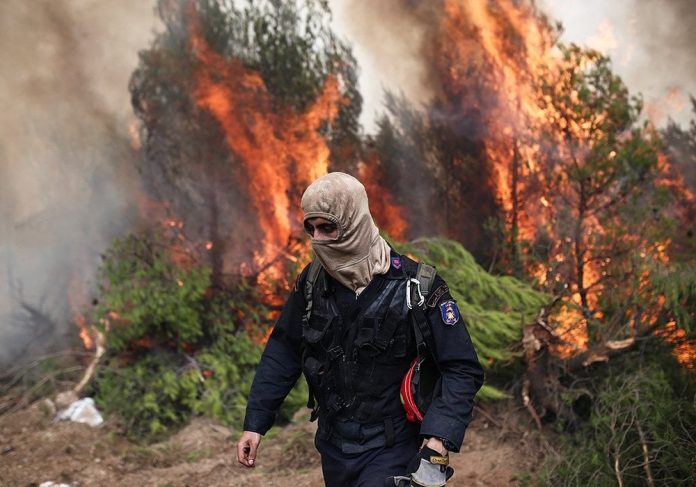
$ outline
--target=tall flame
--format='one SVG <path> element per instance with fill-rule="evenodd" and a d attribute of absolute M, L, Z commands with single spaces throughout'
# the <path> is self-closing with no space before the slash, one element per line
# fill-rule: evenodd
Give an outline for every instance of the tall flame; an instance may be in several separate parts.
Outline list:
<path fill-rule="evenodd" d="M 318 177 L 327 173 L 330 152 L 325 139 L 318 131 L 323 123 L 332 122 L 337 115 L 342 98 L 337 77 L 329 76 L 326 80 L 320 94 L 307 110 L 301 113 L 289 107 L 280 105 L 269 92 L 260 73 L 246 67 L 238 60 L 224 57 L 213 50 L 202 35 L 198 22 L 193 20 L 190 29 L 190 47 L 199 62 L 195 78 L 196 84 L 194 95 L 197 104 L 211 113 L 221 126 L 227 145 L 245 170 L 247 190 L 259 224 L 259 234 L 254 238 L 262 243 L 255 256 L 257 267 L 273 262 L 290 243 L 291 237 L 298 237 L 299 225 L 298 204 L 290 198 Z"/>
<path fill-rule="evenodd" d="M 539 175 L 534 158 L 539 148 L 524 143 L 527 127 L 546 123 L 547 115 L 537 104 L 537 94 L 532 82 L 540 67 L 554 61 L 552 32 L 539 19 L 531 4 L 503 0 L 495 2 L 469 2 L 458 0 L 447 0 L 444 4 L 444 13 L 439 30 L 438 51 L 435 63 L 449 97 L 458 99 L 462 111 L 476 109 L 484 113 L 482 122 L 486 127 L 484 144 L 487 158 L 492 166 L 497 196 L 506 214 L 510 216 L 521 237 L 532 240 L 538 227 L 536 216 L 545 213 L 542 200 L 524 201 L 524 211 L 518 211 L 523 197 L 519 191 L 520 181 L 537 179 Z M 471 72 L 478 74 L 472 81 Z"/>
<path fill-rule="evenodd" d="M 370 153 L 366 160 L 358 163 L 358 175 L 360 179 L 365 185 L 369 200 L 370 210 L 380 229 L 388 234 L 392 238 L 403 241 L 406 237 L 407 225 L 405 217 L 407 209 L 395 203 L 394 199 L 391 193 L 386 189 L 386 185 L 382 184 L 383 174 L 376 158 L 376 154 Z"/>
<path fill-rule="evenodd" d="M 579 92 L 559 93 L 562 87 L 570 85 L 570 70 L 562 69 L 565 62 L 554 45 L 558 34 L 539 13 L 532 1 L 499 0 L 486 2 L 458 0 L 445 0 L 441 17 L 435 31 L 433 65 L 441 81 L 446 101 L 458 113 L 473 114 L 481 128 L 485 156 L 492 168 L 493 186 L 505 216 L 508 234 L 519 241 L 534 242 L 543 230 L 548 242 L 547 265 L 533 264 L 524 269 L 525 273 L 535 276 L 540 284 L 550 289 L 559 289 L 561 273 L 573 277 L 567 284 L 567 296 L 555 318 L 559 324 L 558 331 L 569 345 L 557 348 L 558 353 L 569 356 L 586 348 L 589 340 L 588 327 L 591 321 L 604 318 L 599 309 L 604 283 L 613 259 L 600 253 L 589 255 L 585 253 L 590 241 L 606 239 L 607 231 L 595 213 L 578 216 L 578 228 L 572 238 L 558 234 L 554 222 L 557 215 L 559 198 L 573 199 L 571 183 L 559 164 L 549 166 L 535 133 L 542 126 L 559 158 L 581 157 L 593 144 L 592 133 L 604 121 L 599 114 L 589 121 L 564 117 L 548 95 L 543 99 L 537 82 L 549 67 L 556 69 L 560 78 L 548 88 L 559 99 L 567 99 L 569 104 L 579 104 Z M 628 231 L 622 238 L 623 244 L 661 261 L 667 260 L 669 241 L 653 245 Z M 675 189 L 683 200 L 692 201 L 693 197 L 674 175 L 662 177 L 658 184 Z M 561 194 L 554 194 L 549 191 L 549 179 L 558 180 Z M 661 160 L 658 170 L 665 175 L 669 172 L 666 161 Z"/>

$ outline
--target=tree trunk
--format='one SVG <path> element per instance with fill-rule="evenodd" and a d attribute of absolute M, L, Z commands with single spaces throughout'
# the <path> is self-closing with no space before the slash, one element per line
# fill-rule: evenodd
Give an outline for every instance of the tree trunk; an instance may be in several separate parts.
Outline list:
<path fill-rule="evenodd" d="M 511 167 L 511 175 L 512 179 L 511 184 L 511 221 L 510 244 L 511 268 L 513 276 L 520 278 L 522 275 L 522 266 L 521 257 L 519 249 L 519 205 L 518 196 L 519 174 L 519 152 L 517 139 L 513 139 L 513 157 Z"/>
<path fill-rule="evenodd" d="M 590 319 L 591 315 L 589 308 L 587 293 L 584 280 L 584 258 L 586 250 L 584 246 L 584 238 L 583 231 L 587 208 L 586 204 L 586 190 L 584 181 L 581 181 L 579 191 L 578 216 L 575 229 L 574 242 L 574 250 L 576 262 L 576 283 L 584 314 L 586 319 Z"/>

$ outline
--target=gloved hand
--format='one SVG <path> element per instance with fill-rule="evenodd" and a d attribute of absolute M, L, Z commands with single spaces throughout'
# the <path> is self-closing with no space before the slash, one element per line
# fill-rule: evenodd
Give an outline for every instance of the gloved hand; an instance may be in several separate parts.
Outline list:
<path fill-rule="evenodd" d="M 409 464 L 409 470 L 411 472 L 411 481 L 410 485 L 416 487 L 440 487 L 445 486 L 447 479 L 452 476 L 453 470 L 449 465 L 449 456 L 444 456 L 425 445 Z"/>
<path fill-rule="evenodd" d="M 385 485 L 400 487 L 443 487 L 454 472 L 453 468 L 448 465 L 449 461 L 448 456 L 443 456 L 434 450 L 424 446 L 411 461 L 408 467 L 408 471 L 412 473 L 407 477 L 391 477 L 386 480 Z"/>

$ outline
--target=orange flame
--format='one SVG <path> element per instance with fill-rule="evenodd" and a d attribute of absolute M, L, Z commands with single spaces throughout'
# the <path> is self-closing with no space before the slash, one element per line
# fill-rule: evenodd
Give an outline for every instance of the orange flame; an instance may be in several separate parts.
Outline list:
<path fill-rule="evenodd" d="M 386 185 L 381 184 L 382 174 L 375 154 L 371 154 L 368 158 L 367 162 L 360 162 L 358 165 L 358 173 L 361 180 L 364 184 L 367 192 L 370 204 L 370 211 L 380 230 L 384 231 L 392 238 L 403 241 L 406 237 L 407 224 L 405 220 L 406 210 L 394 202 L 392 194 L 386 189 Z"/>
<path fill-rule="evenodd" d="M 544 127 L 551 137 L 560 158 L 567 158 L 572 151 L 582 151 L 592 147 L 592 134 L 604 122 L 599 114 L 587 120 L 567 117 L 553 104 L 551 95 L 541 98 L 536 82 L 548 67 L 563 67 L 564 62 L 554 44 L 557 33 L 536 10 L 534 1 L 497 0 L 485 2 L 458 0 L 445 0 L 441 20 L 436 32 L 434 63 L 450 103 L 455 103 L 462 113 L 480 113 L 480 122 L 485 127 L 484 152 L 492 168 L 492 181 L 498 201 L 507 218 L 508 234 L 521 241 L 534 242 L 543 229 L 548 244 L 546 264 L 532 263 L 524 270 L 543 286 L 555 292 L 564 285 L 559 268 L 564 275 L 574 276 L 574 282 L 566 282 L 567 298 L 554 318 L 558 325 L 557 331 L 570 345 L 558 348 L 559 355 L 570 356 L 587 348 L 589 321 L 603 319 L 602 313 L 597 311 L 612 261 L 611 257 L 589 254 L 578 247 L 590 248 L 588 242 L 606 240 L 606 231 L 596 214 L 583 215 L 574 238 L 559 236 L 553 224 L 556 214 L 555 202 L 564 197 L 573 198 L 571 189 L 567 195 L 551 194 L 546 178 L 559 179 L 561 188 L 570 188 L 571 183 L 559 163 L 543 172 L 540 164 L 545 162 L 535 135 L 538 128 Z M 621 238 L 625 244 L 663 262 L 668 260 L 670 241 L 652 246 L 639 236 L 628 234 Z M 693 205 L 694 198 L 680 179 L 671 172 L 665 157 L 660 158 L 661 185 L 671 188 L 683 200 Z M 561 87 L 570 85 L 570 70 L 558 69 L 559 82 L 551 85 L 558 99 L 567 99 L 569 104 L 580 104 L 579 92 L 559 93 Z M 602 47 L 610 49 L 615 41 L 609 25 L 603 25 Z M 569 146 L 568 138 L 579 142 L 580 147 Z M 648 315 L 657 319 L 657 310 L 647 310 Z M 616 157 L 616 153 L 609 153 L 608 158 Z M 678 99 L 673 92 L 670 99 Z"/>
<path fill-rule="evenodd" d="M 325 139 L 318 131 L 324 123 L 333 121 L 337 115 L 342 98 L 337 77 L 329 76 L 326 80 L 320 94 L 311 106 L 303 113 L 279 104 L 268 90 L 260 73 L 246 67 L 238 60 L 224 57 L 213 50 L 202 35 L 198 22 L 193 20 L 190 29 L 190 48 L 200 63 L 196 75 L 195 99 L 198 106 L 207 110 L 213 115 L 223 129 L 226 142 L 246 172 L 246 189 L 256 214 L 262 234 L 258 239 L 264 243 L 256 253 L 255 263 L 258 269 L 277 259 L 293 238 L 301 234 L 297 202 L 299 198 L 298 189 L 303 189 L 319 176 L 327 173 L 330 152 Z"/>
<path fill-rule="evenodd" d="M 441 23 L 436 62 L 447 92 L 461 98 L 462 109 L 478 108 L 486 114 L 487 136 L 485 140 L 485 153 L 490 162 L 498 200 L 507 215 L 515 215 L 514 225 L 520 237 L 531 241 L 536 234 L 539 219 L 543 218 L 546 200 L 538 198 L 533 202 L 520 193 L 520 181 L 540 178 L 535 158 L 540 147 L 520 143 L 529 127 L 546 123 L 548 116 L 538 105 L 536 90 L 532 82 L 534 74 L 544 65 L 554 62 L 552 31 L 541 22 L 531 3 L 502 0 L 495 2 L 468 2 L 460 0 L 447 0 L 444 5 L 444 15 Z M 524 211 L 518 211 L 524 202 Z"/>
<path fill-rule="evenodd" d="M 85 277 L 87 274 L 83 271 L 88 268 L 84 262 L 78 262 L 75 267 L 75 271 L 69 282 L 67 292 L 69 305 L 73 315 L 73 320 L 79 330 L 79 335 L 86 350 L 93 350 L 95 346 L 94 336 L 87 318 L 83 312 L 89 301 L 89 293 Z"/>
<path fill-rule="evenodd" d="M 673 354 L 679 363 L 686 368 L 691 370 L 696 371 L 696 342 L 687 338 L 686 333 L 683 329 L 677 327 L 676 323 L 672 321 L 654 333 L 673 345 Z"/>

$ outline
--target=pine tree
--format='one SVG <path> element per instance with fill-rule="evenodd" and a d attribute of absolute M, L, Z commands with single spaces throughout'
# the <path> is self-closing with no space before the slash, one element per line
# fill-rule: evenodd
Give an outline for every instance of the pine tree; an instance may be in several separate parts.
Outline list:
<path fill-rule="evenodd" d="M 551 298 L 519 280 L 509 276 L 495 276 L 487 272 L 477 263 L 472 255 L 459 242 L 434 238 L 422 239 L 400 246 L 400 250 L 408 254 L 414 255 L 421 261 L 436 266 L 438 272 L 446 282 L 460 309 L 463 318 L 467 325 L 480 360 L 483 366 L 487 369 L 500 372 L 514 361 L 521 358 L 518 345 L 522 337 L 523 326 L 533 322 L 543 308 L 550 304 Z M 490 398 L 501 397 L 501 392 L 487 385 L 478 396 L 485 399 Z"/>

